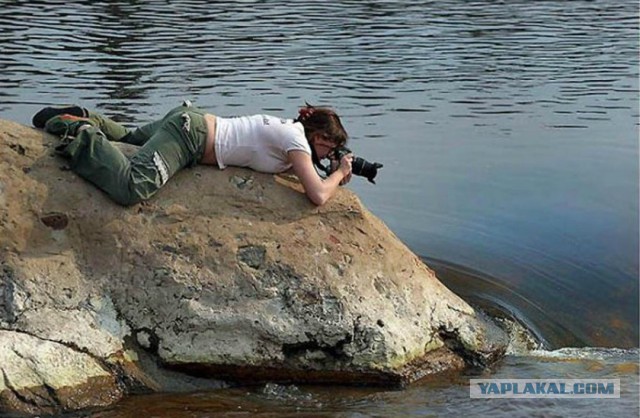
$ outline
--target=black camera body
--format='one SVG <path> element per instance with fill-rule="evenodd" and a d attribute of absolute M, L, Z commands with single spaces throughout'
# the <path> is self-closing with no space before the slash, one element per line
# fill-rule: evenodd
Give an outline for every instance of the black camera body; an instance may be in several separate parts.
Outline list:
<path fill-rule="evenodd" d="M 365 177 L 371 183 L 375 184 L 374 178 L 376 177 L 378 169 L 383 167 L 383 164 L 376 162 L 370 162 L 360 157 L 354 156 L 352 163 L 352 173 L 356 175 Z M 332 152 L 328 157 L 331 159 L 339 162 L 345 155 L 352 153 L 352 151 L 346 147 L 342 146 L 335 149 Z"/>

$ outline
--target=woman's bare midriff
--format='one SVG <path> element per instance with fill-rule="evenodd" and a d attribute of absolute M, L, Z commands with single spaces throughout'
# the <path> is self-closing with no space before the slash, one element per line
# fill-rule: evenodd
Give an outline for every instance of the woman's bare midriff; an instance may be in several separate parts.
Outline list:
<path fill-rule="evenodd" d="M 205 114 L 204 117 L 207 127 L 207 133 L 208 131 L 206 142 L 204 154 L 199 164 L 212 165 L 217 165 L 217 161 L 215 151 L 215 143 L 216 123 L 216 119 L 215 115 L 209 114 Z"/>

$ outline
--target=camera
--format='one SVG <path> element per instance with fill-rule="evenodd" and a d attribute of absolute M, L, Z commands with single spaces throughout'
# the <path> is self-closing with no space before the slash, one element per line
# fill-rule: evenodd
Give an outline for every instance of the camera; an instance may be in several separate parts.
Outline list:
<path fill-rule="evenodd" d="M 376 177 L 378 169 L 383 167 L 383 164 L 376 162 L 370 162 L 360 157 L 353 157 L 352 166 L 352 173 L 359 176 L 365 177 L 371 183 L 375 184 L 374 178 Z M 328 156 L 329 159 L 339 162 L 344 156 L 353 152 L 344 146 L 334 149 Z"/>

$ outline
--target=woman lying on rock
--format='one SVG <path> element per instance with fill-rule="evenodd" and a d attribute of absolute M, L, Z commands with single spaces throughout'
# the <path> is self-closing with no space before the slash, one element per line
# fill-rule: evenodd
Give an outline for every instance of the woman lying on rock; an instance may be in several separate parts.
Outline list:
<path fill-rule="evenodd" d="M 215 165 L 222 169 L 228 166 L 248 167 L 263 173 L 281 173 L 291 168 L 300 180 L 309 199 L 317 205 L 322 205 L 335 193 L 339 186 L 350 181 L 353 155 L 349 154 L 340 159 L 338 168 L 325 178 L 320 177 L 313 163 L 327 157 L 333 149 L 346 143 L 348 136 L 337 115 L 332 109 L 307 105 L 299 110 L 299 116 L 293 120 L 264 115 L 223 118 L 201 111 L 186 101 L 183 105 L 172 110 L 162 119 L 131 131 L 101 115 L 78 106 L 46 107 L 33 116 L 33 125 L 62 138 L 62 143 L 55 149 L 70 160 L 71 169 L 104 191 L 117 203 L 128 206 L 150 198 L 180 169 L 198 164 Z M 128 158 L 109 141 L 123 142 L 141 147 L 132 157 Z"/>

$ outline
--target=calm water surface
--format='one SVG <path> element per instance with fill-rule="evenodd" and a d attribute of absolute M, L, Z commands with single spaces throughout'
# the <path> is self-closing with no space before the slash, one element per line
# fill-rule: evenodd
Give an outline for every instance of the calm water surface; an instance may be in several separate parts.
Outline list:
<path fill-rule="evenodd" d="M 78 102 L 132 125 L 159 117 L 185 97 L 221 116 L 263 112 L 292 117 L 302 102 L 335 105 L 352 137 L 351 146 L 359 156 L 385 163 L 376 187 L 356 177 L 349 186 L 403 241 L 435 268 L 446 284 L 472 302 L 511 313 L 540 338 L 546 351 L 567 347 L 638 347 L 638 3 L 634 1 L 330 1 L 326 2 L 232 1 L 109 1 L 0 1 L 0 117 L 28 124 L 33 113 L 44 104 Z M 574 360 L 548 362 L 537 356 L 511 356 L 495 374 L 535 377 L 591 376 L 595 369 L 607 376 L 624 375 L 636 392 L 631 401 L 607 402 L 486 403 L 469 401 L 466 381 L 423 386 L 396 393 L 340 390 L 302 391 L 292 405 L 266 393 L 232 389 L 219 393 L 164 399 L 159 403 L 179 416 L 211 416 L 210 402 L 227 411 L 254 406 L 266 414 L 295 413 L 299 399 L 310 399 L 311 410 L 324 415 L 443 416 L 458 408 L 465 414 L 512 416 L 536 411 L 541 416 L 568 415 L 587 416 L 594 407 L 619 416 L 637 416 L 637 351 L 610 350 L 597 366 Z M 200 415 L 190 405 L 201 404 Z"/>

